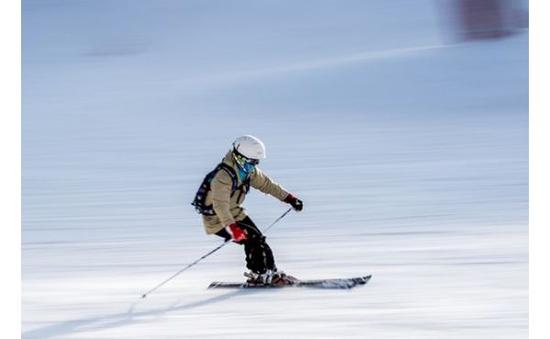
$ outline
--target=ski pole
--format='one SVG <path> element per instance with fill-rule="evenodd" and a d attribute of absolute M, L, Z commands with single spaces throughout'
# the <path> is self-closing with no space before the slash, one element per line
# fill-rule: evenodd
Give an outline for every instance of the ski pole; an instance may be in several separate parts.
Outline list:
<path fill-rule="evenodd" d="M 265 233 L 274 225 L 287 215 L 292 209 L 293 208 L 290 208 L 286 211 L 279 217 L 270 225 L 263 230 L 263 233 Z"/>
<path fill-rule="evenodd" d="M 148 291 L 141 296 L 142 298 L 146 298 L 146 296 L 159 288 L 174 278 L 201 261 L 217 251 L 223 247 L 230 242 L 230 238 L 209 252 L 205 254 L 190 264 L 181 269 L 168 278 L 157 285 L 153 288 Z M 265 228 L 264 233 L 266 232 L 274 225 L 287 215 L 293 208 L 290 208 L 286 211 L 271 224 Z"/>
<path fill-rule="evenodd" d="M 162 286 L 166 283 L 196 264 L 202 260 L 209 256 L 223 247 L 228 243 L 229 243 L 229 240 L 227 240 L 214 249 L 202 256 L 198 259 L 193 262 L 177 272 L 150 290 L 142 295 L 142 298 L 145 298 L 147 295 L 156 290 Z"/>

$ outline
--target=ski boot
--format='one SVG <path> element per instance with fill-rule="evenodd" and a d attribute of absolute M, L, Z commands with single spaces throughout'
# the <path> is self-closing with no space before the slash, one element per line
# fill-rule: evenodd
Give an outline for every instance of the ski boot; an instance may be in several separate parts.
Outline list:
<path fill-rule="evenodd" d="M 248 278 L 246 283 L 257 285 L 269 285 L 276 286 L 291 285 L 297 282 L 299 280 L 291 276 L 287 275 L 282 271 L 278 271 L 268 270 L 264 273 L 258 273 L 250 271 L 244 273 L 244 276 Z"/>

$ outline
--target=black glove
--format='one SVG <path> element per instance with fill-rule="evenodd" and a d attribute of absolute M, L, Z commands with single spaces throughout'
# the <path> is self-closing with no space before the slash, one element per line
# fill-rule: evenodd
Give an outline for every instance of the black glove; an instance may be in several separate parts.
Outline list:
<path fill-rule="evenodd" d="M 283 201 L 289 204 L 297 211 L 302 211 L 303 209 L 303 203 L 302 201 L 291 194 L 289 194 Z"/>

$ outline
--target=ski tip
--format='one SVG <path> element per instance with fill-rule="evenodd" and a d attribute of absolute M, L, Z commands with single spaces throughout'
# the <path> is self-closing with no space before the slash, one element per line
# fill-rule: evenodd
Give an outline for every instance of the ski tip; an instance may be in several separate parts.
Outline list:
<path fill-rule="evenodd" d="M 359 282 L 359 284 L 361 284 L 362 285 L 367 283 L 372 277 L 372 276 L 370 273 L 369 275 L 363 276 Z"/>

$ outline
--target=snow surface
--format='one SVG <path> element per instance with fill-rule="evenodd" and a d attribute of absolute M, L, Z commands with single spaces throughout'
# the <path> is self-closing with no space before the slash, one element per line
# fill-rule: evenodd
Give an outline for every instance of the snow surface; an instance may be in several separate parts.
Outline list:
<path fill-rule="evenodd" d="M 484 338 L 527 338 L 528 329 L 528 33 L 494 41 L 454 45 L 444 36 L 435 0 L 314 1 L 39 1 L 23 0 L 23 103 L 22 272 L 23 338 Z M 227 291 L 205 290 L 212 280 L 242 280 L 243 250 L 237 245 L 228 246 L 144 299 L 140 295 L 220 243 L 218 238 L 205 236 L 198 216 L 189 204 L 202 177 L 222 158 L 234 136 L 252 133 L 266 142 L 268 157 L 260 167 L 306 202 L 304 213 L 291 213 L 267 234 L 280 268 L 301 278 L 329 278 L 374 274 L 367 286 L 348 291 L 293 289 L 261 291 Z M 245 202 L 251 217 L 262 227 L 272 223 L 288 206 L 254 191 Z"/>

